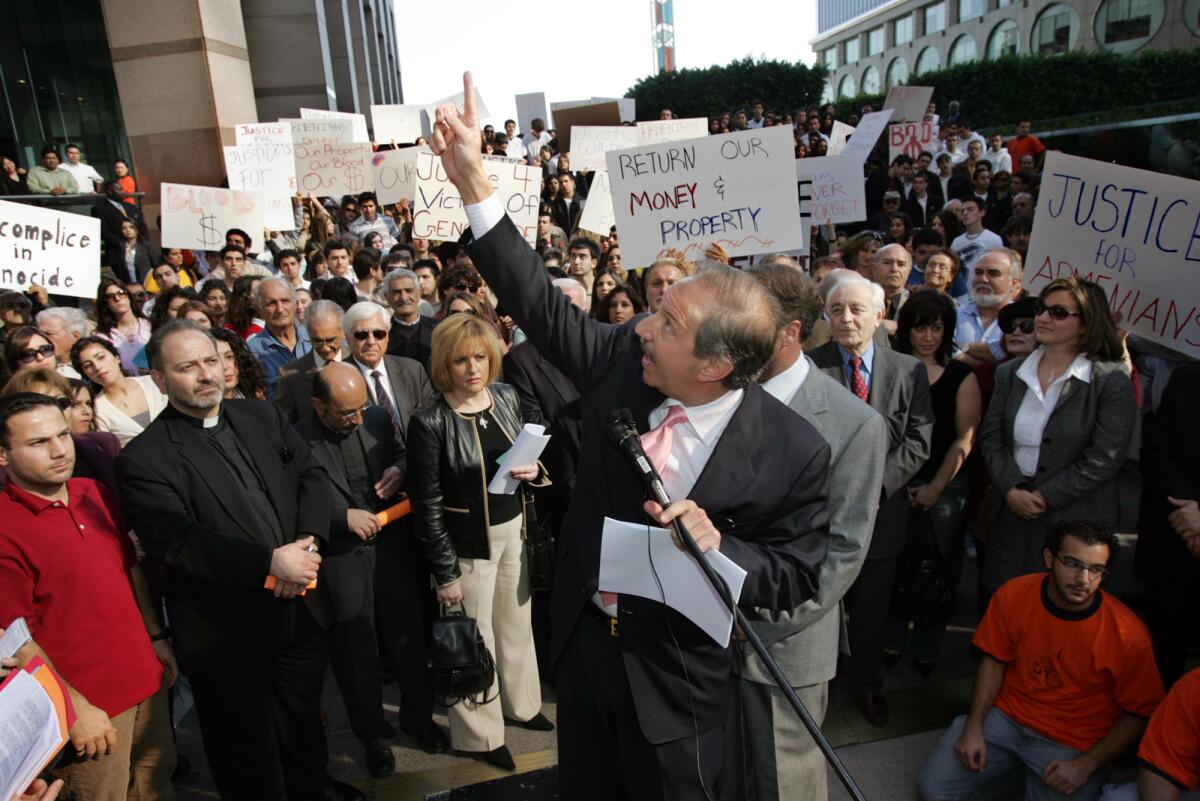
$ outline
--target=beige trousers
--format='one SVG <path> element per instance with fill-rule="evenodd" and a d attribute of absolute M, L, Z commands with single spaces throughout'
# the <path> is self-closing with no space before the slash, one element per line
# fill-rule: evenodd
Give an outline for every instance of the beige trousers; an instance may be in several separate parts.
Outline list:
<path fill-rule="evenodd" d="M 475 618 L 480 631 L 497 664 L 497 677 L 486 697 L 494 699 L 489 703 L 477 704 L 465 699 L 449 709 L 452 746 L 458 750 L 472 752 L 490 751 L 504 745 L 504 716 L 521 721 L 532 719 L 541 709 L 540 683 L 531 624 L 531 598 L 522 535 L 522 519 L 519 515 L 509 522 L 492 526 L 488 532 L 490 559 L 460 559 L 464 613 Z"/>
<path fill-rule="evenodd" d="M 142 702 L 111 718 L 117 739 L 114 751 L 95 760 L 81 760 L 56 769 L 54 773 L 65 781 L 66 796 L 95 801 L 172 801 L 176 798 L 171 779 L 176 763 L 176 752 L 168 706 L 167 689 L 163 688 Z"/>
<path fill-rule="evenodd" d="M 827 801 L 827 772 L 823 755 L 782 693 L 776 686 L 734 678 L 736 697 L 731 705 L 731 720 L 726 729 L 726 757 L 721 798 L 748 801 Z M 828 704 L 828 681 L 819 684 L 793 688 L 818 725 L 823 722 Z"/>

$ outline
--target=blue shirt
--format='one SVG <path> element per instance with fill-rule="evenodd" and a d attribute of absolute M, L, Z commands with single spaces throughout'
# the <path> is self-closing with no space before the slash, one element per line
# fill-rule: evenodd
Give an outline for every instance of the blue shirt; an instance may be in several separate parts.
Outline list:
<path fill-rule="evenodd" d="M 964 271 L 960 269 L 945 292 L 952 298 L 957 300 L 969 294 L 970 289 Z M 906 285 L 910 287 L 924 285 L 924 276 L 922 268 L 914 263 Z"/>
<path fill-rule="evenodd" d="M 1001 341 L 1002 333 L 997 319 L 985 328 L 979 314 L 977 305 L 973 302 L 968 302 L 956 310 L 955 343 L 959 351 L 965 350 L 970 344 L 978 342 L 986 342 L 991 353 L 996 361 L 1002 360 L 1005 355 Z"/>
<path fill-rule="evenodd" d="M 267 384 L 267 399 L 274 399 L 279 371 L 284 365 L 311 352 L 312 348 L 308 333 L 305 328 L 297 323 L 293 323 L 297 338 L 295 350 L 291 350 L 274 336 L 267 328 L 251 337 L 247 342 L 248 349 L 258 360 L 264 372 Z"/>
<path fill-rule="evenodd" d="M 859 369 L 863 372 L 868 390 L 870 392 L 873 374 L 873 360 L 875 348 L 872 341 L 865 353 L 861 357 L 862 363 Z M 848 387 L 853 388 L 854 379 L 854 369 L 849 362 L 855 355 L 838 344 L 838 349 L 842 359 Z"/>

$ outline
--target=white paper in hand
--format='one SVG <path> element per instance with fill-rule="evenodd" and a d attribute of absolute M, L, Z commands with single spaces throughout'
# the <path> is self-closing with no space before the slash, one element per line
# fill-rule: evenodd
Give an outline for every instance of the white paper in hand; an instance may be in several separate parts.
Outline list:
<path fill-rule="evenodd" d="M 31 641 L 31 633 L 23 617 L 19 617 L 9 624 L 0 640 L 0 658 L 11 658 L 25 645 Z"/>
<path fill-rule="evenodd" d="M 599 587 L 600 591 L 635 595 L 662 602 L 685 616 L 723 647 L 728 646 L 732 629 L 733 615 L 689 553 L 679 549 L 666 529 L 605 518 L 602 533 Z M 736 604 L 747 572 L 719 551 L 710 550 L 703 555 L 729 587 Z"/>
<path fill-rule="evenodd" d="M 522 429 L 512 447 L 501 458 L 502 466 L 488 486 L 488 492 L 495 494 L 514 494 L 521 481 L 511 477 L 510 472 L 512 467 L 533 464 L 540 456 L 550 439 L 550 435 L 546 434 L 544 425 L 526 424 Z"/>

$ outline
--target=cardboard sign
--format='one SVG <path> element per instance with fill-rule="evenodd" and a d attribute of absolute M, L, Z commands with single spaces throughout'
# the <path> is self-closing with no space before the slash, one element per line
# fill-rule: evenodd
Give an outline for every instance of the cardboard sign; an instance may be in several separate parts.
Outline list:
<path fill-rule="evenodd" d="M 321 197 L 340 197 L 347 194 L 356 194 L 373 189 L 373 176 L 371 166 L 372 149 L 369 144 L 356 143 L 346 144 L 308 144 L 294 143 L 293 148 L 295 159 L 297 188 L 301 193 Z"/>
<path fill-rule="evenodd" d="M 610 150 L 636 147 L 639 143 L 638 129 L 632 126 L 578 126 L 573 129 L 572 138 L 572 149 L 569 154 L 571 169 L 575 171 L 599 171 L 606 169 L 605 153 Z"/>
<path fill-rule="evenodd" d="M 828 223 L 855 222 L 868 219 L 865 196 L 865 181 L 862 161 L 855 155 L 842 155 L 796 159 L 795 164 L 800 196 L 800 217 L 810 225 L 822 225 Z"/>
<path fill-rule="evenodd" d="M 464 109 L 465 95 L 462 91 L 455 94 L 427 104 L 423 107 L 424 115 L 422 119 L 423 135 L 427 137 L 432 134 L 432 126 L 436 119 L 436 109 L 442 105 L 452 102 L 461 113 Z M 475 87 L 473 91 L 477 118 L 481 121 L 490 115 L 479 89 Z"/>
<path fill-rule="evenodd" d="M 935 144 L 937 140 L 936 128 L 929 122 L 911 122 L 899 124 L 888 125 L 889 164 L 893 162 L 897 156 L 902 154 L 910 157 L 915 161 L 923 151 L 936 152 Z"/>
<path fill-rule="evenodd" d="M 296 229 L 292 198 L 297 192 L 294 155 L 289 125 L 278 123 L 256 126 L 239 126 L 237 133 L 239 145 L 223 148 L 228 183 L 231 189 L 264 193 L 264 216 L 266 227 L 276 231 L 291 231 Z"/>
<path fill-rule="evenodd" d="M 225 244 L 225 232 L 232 228 L 238 228 L 256 235 L 265 229 L 263 193 L 189 185 L 162 183 L 161 188 L 161 238 L 163 247 L 202 250 L 217 250 Z"/>
<path fill-rule="evenodd" d="M 453 241 L 459 238 L 468 225 L 461 196 L 444 171 L 441 160 L 431 152 L 422 149 L 417 152 L 415 189 L 412 201 L 414 237 Z M 531 245 L 536 242 L 538 209 L 540 201 L 541 171 L 525 164 L 485 157 L 484 166 L 506 212 L 523 236 Z"/>
<path fill-rule="evenodd" d="M 372 128 L 376 142 L 383 143 L 411 144 L 423 135 L 422 116 L 424 110 L 421 106 L 401 105 L 371 105 Z"/>
<path fill-rule="evenodd" d="M 399 202 L 402 198 L 412 200 L 415 190 L 415 172 L 417 155 L 422 152 L 431 152 L 428 148 L 418 147 L 381 151 L 373 154 L 371 161 L 375 191 L 379 204 L 386 205 Z"/>
<path fill-rule="evenodd" d="M 700 138 L 708 135 L 708 120 L 704 118 L 678 119 L 649 121 L 636 123 L 639 137 L 639 146 L 646 146 L 668 142 Z"/>
<path fill-rule="evenodd" d="M 280 123 L 287 123 L 291 129 L 291 139 L 294 144 L 337 144 L 342 143 L 349 144 L 354 141 L 353 121 L 344 119 L 314 119 L 312 120 L 280 120 Z"/>
<path fill-rule="evenodd" d="M 870 113 L 863 116 L 854 132 L 841 151 L 840 155 L 853 154 L 864 160 L 868 157 L 893 114 L 891 109 L 883 111 Z"/>
<path fill-rule="evenodd" d="M 277 122 L 257 123 L 242 124 L 235 127 L 235 141 L 238 146 L 253 144 L 291 144 L 292 138 L 290 122 L 281 121 Z"/>
<path fill-rule="evenodd" d="M 920 122 L 924 120 L 927 108 L 934 92 L 932 87 L 901 85 L 897 85 L 890 88 L 882 108 L 894 110 L 894 119 L 898 122 Z"/>
<path fill-rule="evenodd" d="M 546 98 L 543 92 L 515 94 L 515 103 L 517 110 L 518 133 L 525 134 L 531 132 L 533 119 L 542 119 L 547 130 L 551 128 L 551 121 L 547 113 Z"/>
<path fill-rule="evenodd" d="M 636 122 L 636 99 L 626 97 L 622 98 L 600 97 L 593 97 L 590 101 L 592 105 L 607 102 L 618 102 L 621 122 Z"/>
<path fill-rule="evenodd" d="M 1111 310 L 1122 315 L 1122 326 L 1140 336 L 1195 359 L 1200 358 L 1200 182 L 1052 152 L 1046 155 L 1033 232 L 1025 262 L 1024 285 L 1033 296 L 1052 279 L 1073 274 L 1100 284 L 1108 296 Z"/>
<path fill-rule="evenodd" d="M 34 284 L 46 287 L 50 293 L 85 298 L 95 298 L 100 276 L 100 222 L 98 218 L 59 211 L 27 204 L 0 201 L 0 287 L 25 292 Z"/>
<path fill-rule="evenodd" d="M 607 170 L 603 169 L 597 171 L 593 177 L 587 198 L 580 216 L 579 228 L 603 236 L 608 236 L 612 226 L 616 224 L 613 209 L 610 181 Z"/>
<path fill-rule="evenodd" d="M 774 127 L 608 152 L 607 157 L 615 217 L 626 262 L 645 266 L 674 248 L 690 259 L 700 259 L 709 243 L 718 242 L 731 257 L 803 247 L 792 134 L 790 127 Z"/>
<path fill-rule="evenodd" d="M 555 108 L 554 113 L 559 152 L 571 152 L 571 129 L 576 126 L 615 126 L 620 124 L 619 104 L 615 101 L 595 105 L 585 105 L 561 109 Z M 553 104 L 556 108 L 560 104 Z"/>
<path fill-rule="evenodd" d="M 368 133 L 365 115 L 357 113 L 301 108 L 301 119 L 347 120 L 351 122 L 352 128 L 352 142 L 359 143 L 370 143 L 370 138 Z"/>
<path fill-rule="evenodd" d="M 834 121 L 829 137 L 827 153 L 830 156 L 835 156 L 841 154 L 845 146 L 854 132 L 855 128 L 839 121 Z"/>

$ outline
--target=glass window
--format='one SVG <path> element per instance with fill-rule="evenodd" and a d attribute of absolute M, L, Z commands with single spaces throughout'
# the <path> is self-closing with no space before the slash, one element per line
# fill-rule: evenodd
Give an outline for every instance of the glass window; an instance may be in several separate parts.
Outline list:
<path fill-rule="evenodd" d="M 894 39 L 896 45 L 906 44 L 912 41 L 913 37 L 913 19 L 912 15 L 906 15 L 895 20 L 894 25 Z"/>
<path fill-rule="evenodd" d="M 909 71 L 907 63 L 903 57 L 896 57 L 889 64 L 885 77 L 886 86 L 889 88 L 893 86 L 905 83 L 908 79 L 909 75 Z"/>
<path fill-rule="evenodd" d="M 1184 19 L 1187 26 L 1193 34 L 1200 36 L 1200 0 L 1185 0 L 1184 7 Z"/>
<path fill-rule="evenodd" d="M 859 38 L 856 36 L 845 41 L 845 56 L 844 63 L 849 64 L 856 63 L 859 59 Z"/>
<path fill-rule="evenodd" d="M 968 34 L 963 34 L 956 39 L 950 51 L 948 62 L 949 66 L 955 66 L 972 62 L 976 60 L 976 46 L 974 38 Z"/>
<path fill-rule="evenodd" d="M 823 62 L 825 67 L 831 72 L 837 68 L 837 47 L 832 47 L 823 51 Z"/>
<path fill-rule="evenodd" d="M 827 81 L 824 85 L 821 98 L 821 104 L 831 103 L 835 99 L 832 84 Z"/>
<path fill-rule="evenodd" d="M 861 89 L 864 94 L 877 94 L 881 92 L 880 74 L 878 70 L 875 66 L 870 66 L 863 72 Z"/>
<path fill-rule="evenodd" d="M 997 0 L 997 8 L 1003 8 L 1007 7 L 1011 4 L 1012 0 Z"/>
<path fill-rule="evenodd" d="M 924 33 L 927 35 L 941 31 L 946 28 L 947 20 L 946 18 L 947 10 L 945 1 L 939 2 L 924 8 Z"/>
<path fill-rule="evenodd" d="M 848 73 L 842 77 L 839 83 L 838 90 L 838 98 L 853 97 L 857 92 L 854 77 Z"/>
<path fill-rule="evenodd" d="M 1073 9 L 1063 3 L 1055 3 L 1044 9 L 1035 21 L 1031 36 L 1031 49 L 1033 53 L 1055 54 L 1067 52 L 1074 45 L 1078 30 L 1078 18 Z"/>
<path fill-rule="evenodd" d="M 1162 23 L 1165 12 L 1163 0 L 1105 0 L 1095 16 L 1095 36 L 1098 43 L 1106 49 L 1118 52 L 1129 52 L 1140 48 L 1157 32 Z"/>
<path fill-rule="evenodd" d="M 958 6 L 959 12 L 959 21 L 965 21 L 984 16 L 984 0 L 959 0 Z"/>
<path fill-rule="evenodd" d="M 866 55 L 870 56 L 883 52 L 885 46 L 884 27 L 880 26 L 869 31 L 867 35 L 867 51 Z"/>
<path fill-rule="evenodd" d="M 928 72 L 940 69 L 940 58 L 936 48 L 929 46 L 921 51 L 916 62 L 913 73 L 919 75 Z"/>
<path fill-rule="evenodd" d="M 1019 51 L 1019 28 L 1016 22 L 1010 18 L 1000 22 L 993 30 L 989 37 L 987 47 L 987 58 L 996 59 L 1010 55 L 1016 55 Z"/>

